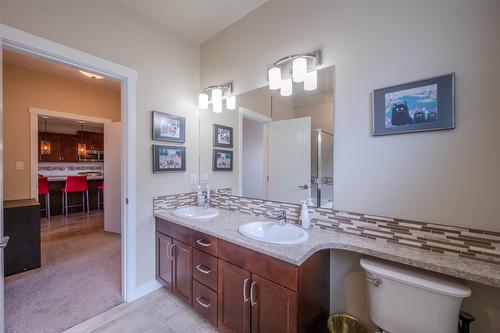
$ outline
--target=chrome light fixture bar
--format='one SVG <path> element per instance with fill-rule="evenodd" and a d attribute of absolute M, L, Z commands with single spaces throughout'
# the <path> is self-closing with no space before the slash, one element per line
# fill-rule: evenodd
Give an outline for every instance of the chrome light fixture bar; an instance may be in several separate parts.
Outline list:
<path fill-rule="evenodd" d="M 311 53 L 296 54 L 284 57 L 276 61 L 268 70 L 268 74 L 269 88 L 272 90 L 280 89 L 281 96 L 290 96 L 292 93 L 292 87 L 289 85 L 293 82 L 304 82 L 304 89 L 308 91 L 317 89 L 317 77 L 316 68 L 322 64 L 322 54 L 321 50 L 317 50 Z"/>
<path fill-rule="evenodd" d="M 213 112 L 218 113 L 222 112 L 222 102 L 224 98 L 226 101 L 226 110 L 236 110 L 236 98 L 233 94 L 233 87 L 232 82 L 230 82 L 222 85 L 217 85 L 206 87 L 200 95 L 199 93 L 198 105 L 199 109 L 208 109 L 208 106 L 211 102 Z"/>

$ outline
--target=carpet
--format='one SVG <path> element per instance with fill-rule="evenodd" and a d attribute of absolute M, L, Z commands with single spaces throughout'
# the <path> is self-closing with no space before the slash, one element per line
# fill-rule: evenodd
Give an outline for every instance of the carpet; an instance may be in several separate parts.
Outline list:
<path fill-rule="evenodd" d="M 121 293 L 121 277 L 120 236 L 115 234 L 102 232 L 93 232 L 87 234 L 46 243 L 42 247 L 42 268 L 28 272 L 5 278 L 5 331 L 11 333 L 52 332 L 60 332 L 117 305 L 122 302 Z"/>

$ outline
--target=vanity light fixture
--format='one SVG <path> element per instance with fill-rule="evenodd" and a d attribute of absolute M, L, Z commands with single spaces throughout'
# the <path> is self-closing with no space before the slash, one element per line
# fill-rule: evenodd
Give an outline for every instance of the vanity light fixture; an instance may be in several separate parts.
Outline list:
<path fill-rule="evenodd" d="M 269 87 L 271 90 L 280 89 L 280 94 L 283 96 L 289 96 L 292 94 L 293 82 L 304 82 L 304 90 L 310 91 L 317 89 L 317 68 L 322 64 L 322 54 L 321 50 L 317 50 L 311 53 L 297 54 L 288 56 L 280 59 L 273 64 L 271 68 L 268 69 L 268 75 Z"/>
<path fill-rule="evenodd" d="M 99 75 L 84 71 L 80 70 L 79 71 L 80 73 L 87 77 L 93 79 L 95 79 L 100 80 L 98 79 L 103 79 L 104 77 Z"/>
<path fill-rule="evenodd" d="M 204 89 L 202 93 L 198 97 L 198 105 L 199 109 L 208 109 L 210 102 L 212 105 L 212 109 L 214 113 L 221 113 L 223 100 L 225 99 L 226 107 L 227 110 L 232 110 L 236 109 L 236 96 L 233 95 L 232 82 L 221 85 L 210 86 Z"/>

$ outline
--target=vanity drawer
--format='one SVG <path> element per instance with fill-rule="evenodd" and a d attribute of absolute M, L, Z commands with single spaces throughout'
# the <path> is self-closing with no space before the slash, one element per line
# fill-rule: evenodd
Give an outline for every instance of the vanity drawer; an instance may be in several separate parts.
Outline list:
<path fill-rule="evenodd" d="M 193 308 L 200 314 L 208 320 L 214 325 L 217 326 L 217 293 L 200 283 L 193 279 Z"/>
<path fill-rule="evenodd" d="M 216 237 L 197 231 L 193 231 L 193 247 L 194 247 L 202 251 L 212 255 L 216 257 L 218 256 L 218 240 Z"/>
<path fill-rule="evenodd" d="M 193 239 L 193 231 L 190 229 L 166 220 L 156 217 L 156 230 L 161 233 L 165 235 L 169 236 L 179 241 L 183 242 L 187 244 L 191 244 Z"/>
<path fill-rule="evenodd" d="M 214 290 L 217 290 L 217 268 L 218 262 L 217 258 L 201 251 L 194 249 L 193 254 L 193 278 L 209 287 Z"/>

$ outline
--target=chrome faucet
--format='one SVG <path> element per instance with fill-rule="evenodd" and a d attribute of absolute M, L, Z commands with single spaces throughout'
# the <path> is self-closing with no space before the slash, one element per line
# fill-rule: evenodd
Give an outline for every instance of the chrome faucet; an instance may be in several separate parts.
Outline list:
<path fill-rule="evenodd" d="M 210 208 L 210 188 L 208 184 L 209 183 L 207 183 L 203 192 L 204 198 L 204 208 Z"/>
<path fill-rule="evenodd" d="M 286 225 L 287 221 L 286 212 L 285 210 L 279 210 L 276 218 L 276 222 L 277 224 L 282 226 Z"/>

